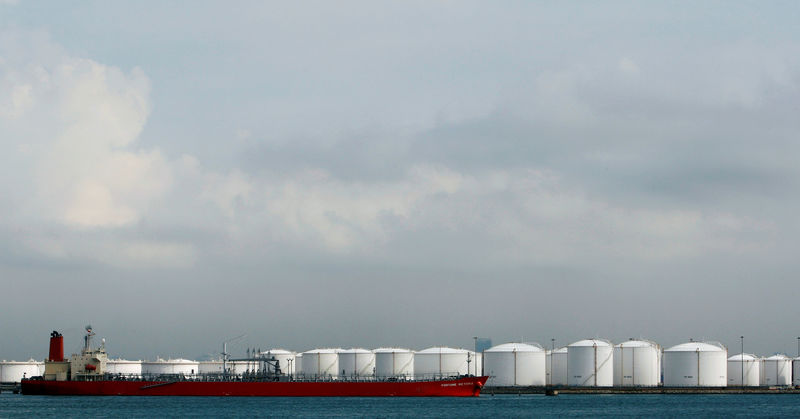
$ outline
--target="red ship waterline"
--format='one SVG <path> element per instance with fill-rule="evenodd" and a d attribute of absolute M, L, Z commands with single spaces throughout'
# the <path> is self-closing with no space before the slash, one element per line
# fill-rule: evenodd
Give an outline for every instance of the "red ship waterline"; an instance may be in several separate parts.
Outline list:
<path fill-rule="evenodd" d="M 384 379 L 373 378 L 301 380 L 286 374 L 281 374 L 279 363 L 274 359 L 258 356 L 246 359 L 259 366 L 250 373 L 237 375 L 230 373 L 224 368 L 222 374 L 181 376 L 175 375 L 147 377 L 106 374 L 104 370 L 107 355 L 103 345 L 95 350 L 91 346 L 92 329 L 88 327 L 83 351 L 66 360 L 63 355 L 63 336 L 55 331 L 51 334 L 49 358 L 45 361 L 45 371 L 44 376 L 21 380 L 21 393 L 29 395 L 158 396 L 226 396 L 325 397 L 478 397 L 487 380 L 487 376 L 458 376 L 416 380 L 389 377 Z M 228 356 L 223 349 L 223 357 Z"/>

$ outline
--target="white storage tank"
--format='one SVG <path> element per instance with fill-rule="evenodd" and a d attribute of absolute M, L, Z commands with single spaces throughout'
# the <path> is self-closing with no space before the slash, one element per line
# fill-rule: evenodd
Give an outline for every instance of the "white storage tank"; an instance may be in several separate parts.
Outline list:
<path fill-rule="evenodd" d="M 199 374 L 223 374 L 223 362 L 220 360 L 212 360 L 210 361 L 200 361 L 198 364 L 198 370 Z"/>
<path fill-rule="evenodd" d="M 550 351 L 546 351 L 546 380 L 548 385 L 561 386 L 567 385 L 567 375 L 568 353 L 567 346 Z"/>
<path fill-rule="evenodd" d="M 800 386 L 800 357 L 798 357 L 793 360 L 793 385 L 798 386 Z"/>
<path fill-rule="evenodd" d="M 171 359 L 165 360 L 160 358 L 154 361 L 142 361 L 142 375 L 161 375 L 163 374 L 174 375 L 192 376 L 199 373 L 199 362 L 185 359 Z"/>
<path fill-rule="evenodd" d="M 414 371 L 415 377 L 421 379 L 446 376 L 467 375 L 469 371 L 474 369 L 474 353 L 464 349 L 458 349 L 446 347 L 431 347 L 415 353 L 414 364 Z"/>
<path fill-rule="evenodd" d="M 759 386 L 761 379 L 761 362 L 760 358 L 752 354 L 737 354 L 728 358 L 727 363 L 727 368 L 728 386 Z"/>
<path fill-rule="evenodd" d="M 472 351 L 469 352 L 471 357 L 469 365 L 469 375 L 480 376 L 484 375 L 483 372 L 483 364 L 484 366 L 483 354 Z"/>
<path fill-rule="evenodd" d="M 227 361 L 226 365 L 230 373 L 236 375 L 241 375 L 247 373 L 254 373 L 258 371 L 259 367 L 259 362 L 255 361 Z"/>
<path fill-rule="evenodd" d="M 613 382 L 614 386 L 628 387 L 631 386 L 659 386 L 661 379 L 661 347 L 657 344 L 653 342 L 645 340 L 634 340 L 632 339 L 614 346 L 613 361 L 614 373 Z"/>
<path fill-rule="evenodd" d="M 544 386 L 546 382 L 546 361 L 545 350 L 537 344 L 515 343 L 507 343 L 492 347 L 484 352 L 484 374 L 490 376 L 487 386 Z"/>
<path fill-rule="evenodd" d="M 369 350 L 361 348 L 342 349 L 338 353 L 338 369 L 342 378 L 369 377 L 373 377 L 375 373 L 375 354 Z"/>
<path fill-rule="evenodd" d="M 324 348 L 307 351 L 302 354 L 302 370 L 305 378 L 338 378 L 339 372 L 338 353 L 341 349 L 329 348 Z"/>
<path fill-rule="evenodd" d="M 294 363 L 294 372 L 296 376 L 303 376 L 303 369 L 302 360 L 303 354 L 298 352 L 295 356 Z"/>
<path fill-rule="evenodd" d="M 4 361 L 0 362 L 0 382 L 5 383 L 14 383 L 19 382 L 24 378 L 29 378 L 43 375 L 44 363 L 32 359 L 28 361 Z"/>
<path fill-rule="evenodd" d="M 763 364 L 764 372 L 762 385 L 771 386 L 788 386 L 792 384 L 792 359 L 785 355 L 781 354 L 778 354 L 765 359 Z"/>
<path fill-rule="evenodd" d="M 261 352 L 261 355 L 269 359 L 274 359 L 277 363 L 282 375 L 294 375 L 296 367 L 296 353 L 294 352 L 282 349 L 272 349 L 268 351 Z M 267 364 L 266 368 L 269 373 L 274 373 L 274 366 L 271 364 Z"/>
<path fill-rule="evenodd" d="M 414 362 L 415 356 L 414 351 L 409 349 L 397 348 L 378 348 L 373 351 L 375 355 L 375 360 L 376 376 L 380 378 L 413 378 L 414 372 Z"/>
<path fill-rule="evenodd" d="M 230 360 L 225 363 L 225 367 L 228 369 L 228 373 L 234 375 L 241 375 L 248 372 L 257 372 L 260 367 L 258 362 L 252 361 L 232 361 Z M 219 360 L 202 361 L 198 363 L 198 374 L 223 374 L 223 361 L 218 359 Z"/>
<path fill-rule="evenodd" d="M 664 367 L 664 387 L 723 387 L 727 385 L 727 350 L 722 344 L 707 342 L 689 342 L 674 346 L 664 351 L 663 363 Z"/>
<path fill-rule="evenodd" d="M 142 361 L 140 360 L 108 359 L 106 362 L 106 373 L 118 375 L 125 377 L 138 378 L 142 376 Z"/>
<path fill-rule="evenodd" d="M 568 373 L 567 382 L 568 386 L 574 386 L 583 387 L 587 386 L 596 387 L 608 387 L 613 386 L 613 346 L 609 341 L 598 339 L 586 339 L 571 344 L 567 346 L 568 354 L 567 369 Z"/>

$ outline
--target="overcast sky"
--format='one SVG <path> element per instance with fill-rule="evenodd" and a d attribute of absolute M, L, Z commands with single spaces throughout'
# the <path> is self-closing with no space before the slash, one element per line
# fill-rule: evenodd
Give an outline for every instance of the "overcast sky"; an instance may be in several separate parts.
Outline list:
<path fill-rule="evenodd" d="M 588 336 L 619 340 L 643 336 L 668 347 L 692 339 L 720 340 L 738 354 L 741 334 L 748 352 L 795 354 L 797 342 L 800 205 L 800 5 L 796 2 L 486 2 L 452 1 L 355 2 L 55 1 L 0 0 L 0 359 L 44 358 L 51 329 L 65 332 L 67 353 L 79 349 L 82 325 L 92 323 L 114 357 L 200 357 L 219 352 L 222 340 L 247 333 L 232 349 L 282 347 L 297 350 L 331 346 L 472 346 L 472 336 L 491 337 L 495 343 L 520 340 L 562 345 Z"/>

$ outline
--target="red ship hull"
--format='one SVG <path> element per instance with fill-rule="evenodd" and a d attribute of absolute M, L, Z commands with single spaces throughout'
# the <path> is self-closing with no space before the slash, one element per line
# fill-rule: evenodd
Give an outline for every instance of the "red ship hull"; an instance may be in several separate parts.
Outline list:
<path fill-rule="evenodd" d="M 67 381 L 21 380 L 21 393 L 29 395 L 64 395 L 131 396 L 267 396 L 290 397 L 385 397 L 393 396 L 404 397 L 431 397 L 436 396 L 459 397 L 473 397 L 478 396 L 488 377 L 466 377 L 449 380 L 425 381 L 306 381 L 266 382 L 162 381 Z"/>

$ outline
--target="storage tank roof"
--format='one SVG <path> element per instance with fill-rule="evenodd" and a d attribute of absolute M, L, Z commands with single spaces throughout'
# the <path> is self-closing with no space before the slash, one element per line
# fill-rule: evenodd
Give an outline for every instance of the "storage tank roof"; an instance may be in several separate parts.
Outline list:
<path fill-rule="evenodd" d="M 350 348 L 348 349 L 343 349 L 338 351 L 338 353 L 351 354 L 355 353 L 360 354 L 368 354 L 372 353 L 372 351 L 362 348 Z"/>
<path fill-rule="evenodd" d="M 497 345 L 486 350 L 485 352 L 544 352 L 543 348 L 529 344 L 523 343 L 507 343 L 503 344 Z"/>
<path fill-rule="evenodd" d="M 413 353 L 414 351 L 410 349 L 400 348 L 378 348 L 372 351 L 375 353 Z"/>
<path fill-rule="evenodd" d="M 608 346 L 612 346 L 610 342 L 602 339 L 584 339 L 586 340 L 577 341 L 567 346 L 570 347 L 589 347 L 598 346 L 603 347 Z"/>
<path fill-rule="evenodd" d="M 287 355 L 292 355 L 295 353 L 293 352 L 288 350 L 282 349 L 271 349 L 267 351 L 262 351 L 261 354 L 271 354 L 276 355 L 274 354 Z"/>
<path fill-rule="evenodd" d="M 460 354 L 469 352 L 471 352 L 465 349 L 459 349 L 447 347 L 431 347 L 418 352 L 418 354 L 428 354 L 451 353 L 456 353 Z"/>
<path fill-rule="evenodd" d="M 648 347 L 659 347 L 656 343 L 650 341 L 642 340 L 627 340 L 629 341 L 622 342 L 615 346 L 620 347 L 627 348 Z"/>
<path fill-rule="evenodd" d="M 706 351 L 711 352 L 720 351 L 724 351 L 725 349 L 722 345 L 717 343 L 701 342 L 689 342 L 677 345 L 665 350 L 665 352 L 669 352 L 690 351 L 690 352 L 697 351 L 705 352 Z"/>
<path fill-rule="evenodd" d="M 764 359 L 767 360 L 789 360 L 792 359 L 783 354 L 777 354 Z"/>
<path fill-rule="evenodd" d="M 728 358 L 728 361 L 755 361 L 759 359 L 756 355 L 752 354 L 737 354 Z"/>
<path fill-rule="evenodd" d="M 337 353 L 341 351 L 341 349 L 339 348 L 317 348 L 319 349 L 315 349 L 304 352 L 306 354 L 317 354 L 315 353 L 326 354 Z"/>

